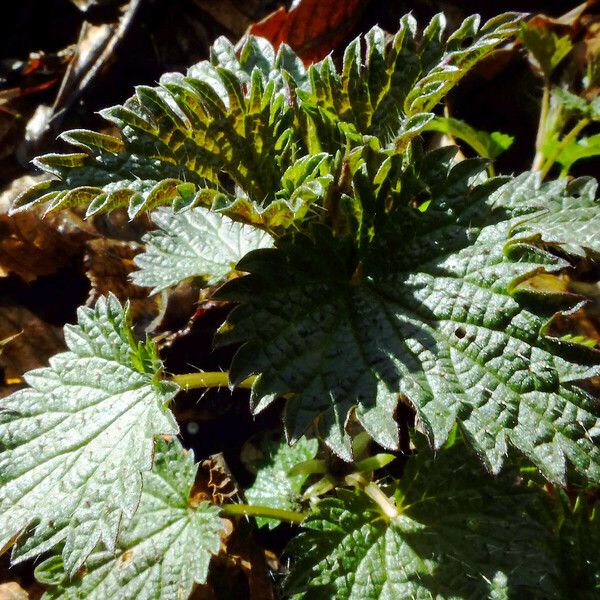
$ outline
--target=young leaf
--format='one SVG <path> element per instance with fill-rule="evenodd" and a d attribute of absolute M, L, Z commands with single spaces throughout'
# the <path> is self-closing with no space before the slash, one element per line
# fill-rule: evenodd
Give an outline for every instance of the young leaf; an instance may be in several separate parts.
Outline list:
<path fill-rule="evenodd" d="M 335 497 L 322 500 L 303 523 L 303 532 L 291 542 L 292 572 L 288 580 L 289 590 L 308 600 L 342 600 L 416 598 L 481 598 L 536 597 L 552 590 L 551 577 L 556 574 L 551 558 L 549 533 L 527 513 L 536 497 L 528 488 L 515 486 L 515 472 L 493 479 L 480 469 L 461 443 L 440 451 L 435 459 L 431 451 L 422 449 L 410 460 L 396 492 L 399 515 L 388 520 L 370 499 L 361 494 L 340 490 Z"/>
<path fill-rule="evenodd" d="M 271 441 L 263 447 L 263 456 L 258 466 L 258 473 L 252 486 L 246 490 L 245 494 L 248 501 L 252 504 L 287 510 L 295 510 L 301 489 L 307 477 L 305 474 L 289 474 L 290 469 L 302 462 L 313 459 L 316 455 L 318 448 L 318 440 L 302 437 L 293 446 L 289 446 L 285 441 Z M 256 521 L 259 528 L 267 524 L 271 529 L 278 525 L 279 521 L 257 516 Z"/>
<path fill-rule="evenodd" d="M 50 210 L 73 206 L 88 206 L 87 215 L 127 206 L 131 218 L 162 204 L 211 207 L 239 221 L 275 232 L 303 219 L 314 205 L 321 208 L 333 175 L 324 171 L 305 181 L 297 193 L 290 194 L 288 173 L 305 157 L 304 167 L 311 163 L 313 154 L 323 153 L 323 166 L 350 144 L 378 143 L 374 135 L 402 151 L 433 117 L 431 110 L 472 67 L 513 34 L 520 15 L 508 12 L 479 27 L 479 16 L 469 18 L 444 42 L 445 18 L 436 15 L 417 41 L 416 21 L 409 15 L 402 18 L 400 31 L 388 45 L 382 30 L 374 27 L 366 36 L 367 56 L 363 62 L 360 38 L 348 45 L 341 74 L 330 57 L 306 71 L 299 58 L 283 44 L 277 54 L 266 40 L 249 36 L 237 57 L 232 45 L 222 37 L 214 43 L 210 62 L 204 61 L 189 69 L 187 75 L 165 74 L 157 87 L 140 86 L 126 104 L 106 109 L 101 114 L 120 130 L 122 139 L 82 130 L 67 132 L 62 139 L 76 146 L 78 151 L 70 154 L 49 154 L 36 159 L 37 166 L 59 178 L 36 185 L 16 198 L 12 211 L 45 202 Z"/>
<path fill-rule="evenodd" d="M 328 58 L 309 68 L 310 90 L 299 89 L 298 93 L 303 111 L 307 112 L 314 125 L 315 135 L 321 148 L 334 152 L 340 144 L 339 120 L 349 123 L 357 133 L 394 141 L 399 132 L 406 128 L 403 122 L 423 113 L 432 118 L 430 112 L 470 69 L 515 32 L 519 14 L 507 13 L 489 21 L 479 29 L 479 16 L 469 17 L 447 40 L 443 40 L 446 24 L 443 14 L 436 15 L 425 29 L 421 39 L 417 40 L 417 23 L 410 14 L 401 19 L 400 28 L 391 43 L 386 44 L 384 32 L 377 26 L 366 34 L 363 50 L 360 37 L 349 44 L 344 55 L 342 73 L 338 75 L 332 60 Z M 421 128 L 425 126 L 427 120 L 423 120 Z"/>
<path fill-rule="evenodd" d="M 65 569 L 73 574 L 100 541 L 112 551 L 122 519 L 133 516 L 138 505 L 142 482 L 141 473 L 151 468 L 155 434 L 176 434 L 178 427 L 166 405 L 176 393 L 177 386 L 156 378 L 160 366 L 151 347 L 135 343 L 129 328 L 127 312 L 113 295 L 99 300 L 94 309 L 79 308 L 77 325 L 65 327 L 65 338 L 69 351 L 53 356 L 49 367 L 31 371 L 24 377 L 30 387 L 16 392 L 0 402 L 0 547 L 30 526 L 35 527 L 28 542 L 34 548 L 30 554 L 39 554 L 64 540 Z"/>
<path fill-rule="evenodd" d="M 221 330 L 221 343 L 244 343 L 235 356 L 230 373 L 234 384 L 256 373 L 251 399 L 254 411 L 260 411 L 281 395 L 287 395 L 284 421 L 290 439 L 297 439 L 316 417 L 328 444 L 341 456 L 350 460 L 350 445 L 344 427 L 351 410 L 374 439 L 388 449 L 399 445 L 394 415 L 400 394 L 416 408 L 420 424 L 436 448 L 441 446 L 456 421 L 491 471 L 497 474 L 511 445 L 522 451 L 551 481 L 564 482 L 566 461 L 595 482 L 600 481 L 600 450 L 594 440 L 600 433 L 600 408 L 596 399 L 576 384 L 598 372 L 596 355 L 579 346 L 575 347 L 544 337 L 544 327 L 557 309 L 558 298 L 519 292 L 517 283 L 534 273 L 559 270 L 570 264 L 548 250 L 559 245 L 564 253 L 580 255 L 582 250 L 600 251 L 599 229 L 587 223 L 598 211 L 591 186 L 540 185 L 535 177 L 522 177 L 494 192 L 502 181 L 492 180 L 476 185 L 484 165 L 479 161 L 463 161 L 444 174 L 441 162 L 445 149 L 431 154 L 432 173 L 421 170 L 420 181 L 430 193 L 427 210 L 400 205 L 379 222 L 371 240 L 358 250 L 350 237 L 335 237 L 326 229 L 315 229 L 311 236 L 289 235 L 278 240 L 276 248 L 251 252 L 238 266 L 250 274 L 223 286 L 220 296 L 240 303 Z M 403 175 L 403 187 L 409 188 L 410 176 Z"/>
<path fill-rule="evenodd" d="M 100 114 L 119 129 L 122 139 L 83 130 L 68 131 L 61 137 L 80 151 L 70 154 L 49 154 L 36 159 L 36 166 L 58 178 L 35 186 L 18 197 L 12 210 L 40 203 L 49 203 L 49 209 L 88 205 L 88 215 L 127 206 L 131 217 L 162 204 L 206 205 L 229 196 L 235 183 L 243 199 L 249 199 L 259 207 L 273 201 L 282 174 L 287 167 L 294 152 L 290 128 L 294 112 L 284 97 L 284 90 L 302 82 L 304 69 L 288 47 L 282 47 L 277 55 L 266 40 L 248 39 L 238 59 L 229 41 L 221 38 L 214 43 L 211 62 L 204 61 L 190 68 L 186 76 L 173 73 L 162 75 L 159 87 L 139 86 L 134 96 L 121 105 L 106 109 Z M 299 81 L 285 80 L 283 71 L 291 68 Z"/>
<path fill-rule="evenodd" d="M 521 37 L 525 45 L 535 59 L 543 73 L 545 78 L 549 78 L 554 70 L 573 48 L 573 45 L 568 35 L 559 37 L 547 27 L 534 24 L 527 24 L 521 26 Z"/>
<path fill-rule="evenodd" d="M 590 136 L 572 140 L 565 144 L 561 144 L 561 140 L 554 138 L 547 141 L 543 148 L 544 156 L 556 156 L 556 162 L 560 164 L 562 168 L 561 172 L 562 176 L 568 174 L 574 164 L 580 160 L 600 156 L 600 134 L 595 134 Z"/>
<path fill-rule="evenodd" d="M 424 129 L 448 134 L 456 138 L 465 142 L 482 157 L 492 159 L 494 159 L 511 146 L 514 140 L 512 136 L 499 132 L 487 132 L 475 129 L 463 121 L 457 119 L 446 117 L 435 117 Z"/>
<path fill-rule="evenodd" d="M 202 208 L 191 209 L 178 213 L 169 208 L 162 208 L 152 213 L 152 219 L 159 229 L 145 235 L 143 240 L 146 244 L 146 250 L 133 260 L 140 270 L 132 273 L 132 280 L 138 285 L 153 288 L 152 293 L 156 293 L 163 289 L 195 276 L 204 276 L 208 285 L 213 284 L 222 279 L 234 268 L 236 264 L 249 250 L 271 246 L 272 240 L 269 235 L 262 231 L 232 221 L 226 217 Z"/>
<path fill-rule="evenodd" d="M 192 591 L 193 583 L 205 583 L 211 556 L 220 548 L 220 532 L 223 527 L 216 507 L 204 502 L 198 505 L 190 501 L 190 492 L 194 483 L 197 467 L 194 463 L 193 454 L 184 452 L 179 442 L 158 440 L 153 470 L 143 474 L 143 489 L 138 510 L 133 518 L 121 531 L 114 553 L 99 549 L 93 552 L 86 562 L 83 572 L 70 579 L 58 557 L 54 557 L 36 567 L 36 579 L 53 586 L 43 595 L 43 600 L 52 600 L 81 598 L 103 600 L 107 598 L 118 598 L 124 600 L 145 600 L 149 598 L 157 600 L 186 599 Z"/>

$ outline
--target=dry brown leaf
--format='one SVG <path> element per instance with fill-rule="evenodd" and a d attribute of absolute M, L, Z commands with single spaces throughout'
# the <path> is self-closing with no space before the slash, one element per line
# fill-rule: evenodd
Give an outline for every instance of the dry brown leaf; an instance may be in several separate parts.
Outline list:
<path fill-rule="evenodd" d="M 271 571 L 282 571 L 282 566 L 272 553 L 263 549 L 257 545 L 251 533 L 251 528 L 238 525 L 234 529 L 232 534 L 223 542 L 221 550 L 213 564 L 213 569 L 209 577 L 209 584 L 223 578 L 223 571 L 229 575 L 228 579 L 235 581 L 241 574 L 247 583 L 249 600 L 275 600 Z M 220 586 L 213 584 L 213 588 L 221 592 Z"/>
<path fill-rule="evenodd" d="M 242 2 L 234 0 L 220 0 L 218 3 L 213 0 L 194 0 L 194 3 L 207 13 L 218 23 L 227 30 L 240 37 L 251 24 L 265 14 L 265 0 L 245 0 Z"/>
<path fill-rule="evenodd" d="M 10 582 L 6 583 L 0 584 L 0 600 L 29 600 L 30 597 L 27 591 L 22 588 L 17 582 Z"/>
<path fill-rule="evenodd" d="M 56 133 L 69 109 L 79 98 L 85 89 L 114 55 L 114 50 L 129 29 L 141 0 L 131 0 L 120 8 L 120 14 L 116 22 L 95 24 L 85 21 L 81 25 L 78 42 L 74 45 L 73 55 L 63 75 L 59 89 L 52 105 L 45 108 L 37 114 L 37 122 L 28 124 L 29 134 L 18 149 L 21 156 L 35 155 L 47 139 Z M 85 11 L 89 5 L 96 3 L 80 0 L 80 8 Z"/>
<path fill-rule="evenodd" d="M 0 368 L 4 375 L 4 379 L 0 383 L 0 396 L 4 396 L 14 391 L 16 385 L 20 385 L 22 375 L 29 370 L 47 365 L 49 358 L 65 348 L 62 329 L 46 323 L 26 308 L 19 306 L 0 306 L 0 341 L 12 337 L 3 347 L 0 356 Z"/>
<path fill-rule="evenodd" d="M 239 486 L 226 461 L 223 453 L 218 453 L 210 456 L 201 463 L 202 469 L 208 474 L 207 487 L 210 492 L 212 502 L 218 504 L 222 504 L 239 496 Z"/>
<path fill-rule="evenodd" d="M 39 211 L 34 210 L 10 216 L 7 213 L 11 203 L 19 192 L 40 181 L 40 177 L 26 175 L 16 180 L 0 194 L 0 278 L 15 274 L 28 283 L 40 276 L 51 274 L 70 263 L 74 256 L 83 252 L 85 241 L 96 235 L 92 227 L 70 211 L 62 211 L 43 218 Z"/>
<path fill-rule="evenodd" d="M 209 576 L 208 585 L 198 589 L 192 598 L 197 599 L 212 598 L 212 590 L 223 592 L 222 586 L 217 583 L 225 576 L 231 583 L 230 594 L 236 592 L 240 576 L 246 581 L 250 600 L 275 600 L 270 570 L 279 570 L 280 565 L 273 554 L 257 546 L 252 534 L 252 530 L 245 521 L 225 519 L 224 522 L 225 530 L 221 540 L 221 548 Z M 207 501 L 218 504 L 239 500 L 240 488 L 222 453 L 218 453 L 210 456 L 200 463 L 196 482 L 189 497 L 192 504 Z M 223 597 L 220 593 L 217 597 Z"/>
<path fill-rule="evenodd" d="M 597 0 L 588 0 L 573 8 L 564 14 L 558 17 L 551 17 L 544 14 L 539 14 L 530 19 L 529 24 L 541 27 L 556 26 L 560 26 L 568 28 L 572 28 L 578 26 L 580 20 L 583 14 L 597 2 Z"/>
<path fill-rule="evenodd" d="M 366 5 L 365 0 L 346 0 L 342 2 L 324 2 L 320 0 L 301 0 L 301 2 L 289 11 L 282 7 L 261 21 L 253 25 L 249 29 L 247 33 L 267 38 L 277 48 L 283 43 L 289 44 L 306 63 L 315 62 L 322 59 L 345 40 L 360 17 Z"/>
<path fill-rule="evenodd" d="M 90 306 L 95 304 L 98 298 L 111 292 L 117 296 L 122 302 L 129 300 L 132 320 L 137 331 L 142 334 L 146 329 L 161 313 L 161 294 L 149 297 L 147 289 L 134 285 L 129 278 L 130 273 L 136 268 L 132 259 L 142 250 L 142 246 L 135 242 L 128 242 L 106 239 L 96 239 L 88 242 L 88 249 L 84 257 L 85 274 L 90 281 L 91 287 L 87 302 Z"/>
<path fill-rule="evenodd" d="M 25 97 L 34 96 L 56 85 L 62 77 L 72 56 L 72 49 L 68 48 L 59 52 L 47 54 L 41 51 L 32 52 L 26 61 L 14 61 L 9 68 L 4 68 L 0 74 L 0 81 L 4 85 L 0 85 L 0 159 L 6 158 L 15 152 L 22 140 L 22 126 L 34 111 L 35 99 L 27 101 Z"/>

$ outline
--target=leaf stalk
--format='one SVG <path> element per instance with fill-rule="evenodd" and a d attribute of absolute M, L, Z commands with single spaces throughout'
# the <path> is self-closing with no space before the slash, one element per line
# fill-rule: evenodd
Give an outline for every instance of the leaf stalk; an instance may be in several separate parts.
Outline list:
<path fill-rule="evenodd" d="M 563 149 L 569 145 L 590 122 L 590 118 L 584 118 L 579 121 L 562 139 L 557 145 L 552 154 L 548 158 L 540 170 L 541 179 L 544 180 L 548 173 Z"/>
<path fill-rule="evenodd" d="M 296 524 L 301 523 L 306 517 L 305 513 L 258 505 L 239 504 L 226 504 L 221 506 L 221 516 L 241 516 L 258 517 L 273 518 L 278 520 Z"/>
<path fill-rule="evenodd" d="M 196 373 L 179 374 L 171 377 L 171 380 L 185 390 L 196 389 L 202 389 L 226 387 L 230 388 L 229 372 L 198 372 Z M 233 387 L 244 389 L 251 389 L 256 377 L 252 375 Z"/>

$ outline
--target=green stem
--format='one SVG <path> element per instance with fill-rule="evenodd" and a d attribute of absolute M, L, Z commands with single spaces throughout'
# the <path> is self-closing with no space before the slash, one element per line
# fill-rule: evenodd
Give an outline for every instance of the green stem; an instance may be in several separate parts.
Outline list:
<path fill-rule="evenodd" d="M 246 516 L 272 518 L 282 521 L 298 524 L 302 522 L 306 516 L 304 513 L 274 508 L 265 506 L 240 504 L 226 504 L 221 506 L 221 514 L 224 516 Z"/>
<path fill-rule="evenodd" d="M 544 83 L 540 114 L 536 139 L 536 152 L 531 169 L 533 171 L 539 171 L 542 167 L 544 160 L 543 147 L 547 129 L 547 124 L 550 102 L 550 85 L 548 80 L 546 79 Z"/>
<path fill-rule="evenodd" d="M 171 377 L 171 381 L 177 383 L 182 389 L 186 390 L 193 389 L 210 388 L 229 387 L 229 374 L 226 372 L 199 372 L 193 373 L 175 375 Z M 241 382 L 235 387 L 240 388 L 250 389 L 255 379 L 255 376 L 251 376 Z"/>
<path fill-rule="evenodd" d="M 576 138 L 579 134 L 590 122 L 590 118 L 584 118 L 575 125 L 562 139 L 557 145 L 554 151 L 544 164 L 540 171 L 542 180 L 546 177 L 548 173 L 563 149 Z"/>
<path fill-rule="evenodd" d="M 364 489 L 364 491 L 381 509 L 385 516 L 389 519 L 393 519 L 398 516 L 399 513 L 395 504 L 381 489 L 376 483 L 370 482 Z"/>

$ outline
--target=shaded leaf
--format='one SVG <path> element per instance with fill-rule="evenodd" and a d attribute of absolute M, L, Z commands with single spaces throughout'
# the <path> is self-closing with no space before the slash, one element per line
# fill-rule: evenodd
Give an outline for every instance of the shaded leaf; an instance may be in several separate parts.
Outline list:
<path fill-rule="evenodd" d="M 554 500 L 554 504 L 551 508 L 557 538 L 555 548 L 558 563 L 560 567 L 560 577 L 556 580 L 560 588 L 561 598 L 576 597 L 585 600 L 592 600 L 597 597 L 600 592 L 600 524 L 597 505 L 592 501 L 587 500 L 584 495 L 579 496 L 573 504 L 565 493 L 561 491 L 556 491 Z"/>
<path fill-rule="evenodd" d="M 436 448 L 440 446 L 457 420 L 489 469 L 499 472 L 510 445 L 522 451 L 550 480 L 564 482 L 567 461 L 594 482 L 600 481 L 600 451 L 594 440 L 600 432 L 600 409 L 597 400 L 576 384 L 597 372 L 597 355 L 545 337 L 544 328 L 559 305 L 548 294 L 520 293 L 516 284 L 532 274 L 557 271 L 570 264 L 549 252 L 543 242 L 560 246 L 563 251 L 579 256 L 584 249 L 600 250 L 599 228 L 594 225 L 598 213 L 594 185 L 555 183 L 540 185 L 535 176 L 524 176 L 497 189 L 502 180 L 493 179 L 476 186 L 483 163 L 465 160 L 444 173 L 440 164 L 443 149 L 431 155 L 433 168 L 427 188 L 431 195 L 426 211 L 401 205 L 376 227 L 376 235 L 357 250 L 351 238 L 335 238 L 325 229 L 315 229 L 310 236 L 290 235 L 279 239 L 275 249 L 252 252 L 238 266 L 251 274 L 226 284 L 218 295 L 240 303 L 221 330 L 221 343 L 244 343 L 234 358 L 230 372 L 233 385 L 256 373 L 251 399 L 254 412 L 261 411 L 279 396 L 287 395 L 284 421 L 290 440 L 297 439 L 316 418 L 328 444 L 344 459 L 352 458 L 345 425 L 351 410 L 376 442 L 387 448 L 398 448 L 398 432 L 394 417 L 400 393 L 416 408 L 420 423 Z M 410 178 L 405 173 L 402 185 L 407 188 Z"/>
<path fill-rule="evenodd" d="M 426 125 L 425 130 L 437 131 L 451 136 L 467 143 L 478 154 L 485 158 L 494 159 L 511 146 L 514 140 L 512 136 L 499 132 L 487 132 L 475 129 L 463 121 L 449 117 L 439 117 L 439 116 Z"/>
<path fill-rule="evenodd" d="M 514 471 L 494 480 L 483 472 L 461 444 L 440 451 L 436 457 L 428 450 L 422 449 L 411 459 L 396 491 L 399 516 L 387 520 L 367 496 L 340 490 L 336 496 L 321 501 L 303 524 L 303 532 L 291 542 L 292 571 L 287 587 L 301 598 L 314 600 L 335 598 L 339 600 L 414 598 L 420 599 L 537 597 L 552 589 L 551 576 L 557 575 L 551 560 L 549 534 L 527 512 L 536 495 L 525 488 L 514 485 Z"/>
<path fill-rule="evenodd" d="M 315 458 L 318 448 L 318 440 L 302 437 L 293 446 L 289 446 L 284 440 L 266 440 L 262 447 L 262 457 L 254 466 L 257 470 L 257 475 L 255 481 L 245 492 L 246 497 L 251 504 L 266 506 L 286 510 L 295 510 L 300 496 L 301 489 L 307 478 L 306 474 L 290 474 L 289 472 L 296 464 Z M 256 521 L 259 527 L 267 525 L 272 529 L 278 525 L 279 521 L 257 516 Z"/>

